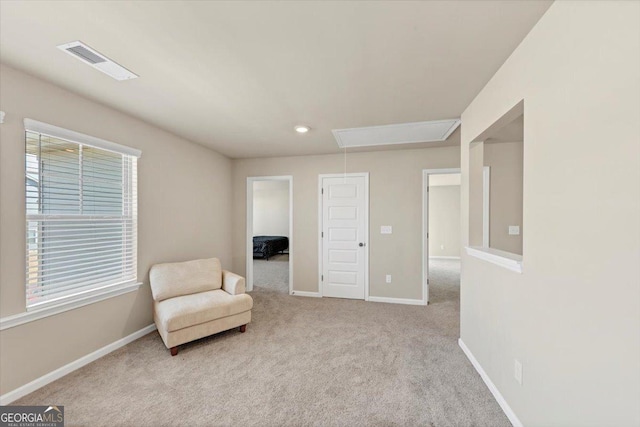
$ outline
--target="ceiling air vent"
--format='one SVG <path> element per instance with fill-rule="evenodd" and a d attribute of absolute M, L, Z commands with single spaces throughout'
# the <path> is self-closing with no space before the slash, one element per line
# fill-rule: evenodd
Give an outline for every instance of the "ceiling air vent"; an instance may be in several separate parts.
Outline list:
<path fill-rule="evenodd" d="M 66 49 L 66 51 L 73 54 L 90 63 L 90 64 L 94 64 L 104 62 L 108 60 L 94 53 L 81 45 L 77 45 L 79 46 L 70 47 Z"/>
<path fill-rule="evenodd" d="M 137 78 L 138 76 L 85 44 L 79 41 L 72 42 L 57 46 L 61 50 L 88 64 L 93 67 L 119 81 Z"/>
<path fill-rule="evenodd" d="M 430 142 L 441 142 L 446 140 L 456 129 L 461 124 L 459 119 L 430 121 L 388 125 L 345 129 L 338 129 L 332 131 L 340 148 L 351 147 L 380 146 L 387 145 Z"/>

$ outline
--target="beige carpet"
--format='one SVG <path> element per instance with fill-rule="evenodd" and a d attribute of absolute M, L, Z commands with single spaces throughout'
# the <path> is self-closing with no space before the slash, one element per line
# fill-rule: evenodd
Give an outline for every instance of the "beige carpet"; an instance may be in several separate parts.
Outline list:
<path fill-rule="evenodd" d="M 459 307 L 456 282 L 431 285 L 434 303 L 426 307 L 397 305 L 325 298 L 293 297 L 278 291 L 258 287 L 252 294 L 255 300 L 254 317 L 245 334 L 229 331 L 182 347 L 178 356 L 171 358 L 156 331 L 19 400 L 16 404 L 65 405 L 66 425 L 143 426 L 248 426 L 296 426 L 300 425 L 339 426 L 369 425 L 380 426 L 506 426 L 510 424 L 480 378 L 457 345 L 459 325 Z"/>
<path fill-rule="evenodd" d="M 253 263 L 254 269 L 254 287 L 268 289 L 285 293 L 289 292 L 288 280 L 289 280 L 289 254 L 276 254 L 267 260 L 261 259 L 254 259 Z"/>

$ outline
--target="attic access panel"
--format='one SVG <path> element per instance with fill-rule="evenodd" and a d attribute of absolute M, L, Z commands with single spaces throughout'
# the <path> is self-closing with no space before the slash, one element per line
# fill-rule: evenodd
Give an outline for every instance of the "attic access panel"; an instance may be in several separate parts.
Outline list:
<path fill-rule="evenodd" d="M 446 140 L 456 129 L 460 124 L 460 119 L 450 119 L 444 120 L 428 121 L 367 127 L 332 130 L 334 136 L 340 148 L 376 146 L 414 143 L 435 142 L 441 142 Z"/>

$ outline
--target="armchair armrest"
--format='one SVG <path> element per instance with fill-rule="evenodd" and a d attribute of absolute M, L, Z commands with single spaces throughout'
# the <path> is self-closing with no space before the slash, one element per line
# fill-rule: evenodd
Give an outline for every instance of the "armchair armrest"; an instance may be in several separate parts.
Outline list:
<path fill-rule="evenodd" d="M 226 270 L 222 270 L 222 289 L 228 293 L 232 295 L 237 295 L 245 293 L 245 278 L 241 276 Z"/>

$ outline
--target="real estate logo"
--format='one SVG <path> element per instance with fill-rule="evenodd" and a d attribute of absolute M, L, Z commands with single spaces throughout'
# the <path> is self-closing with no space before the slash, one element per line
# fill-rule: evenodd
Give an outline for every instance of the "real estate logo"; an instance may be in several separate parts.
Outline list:
<path fill-rule="evenodd" d="M 64 406 L 0 406 L 0 427 L 64 427 Z"/>

